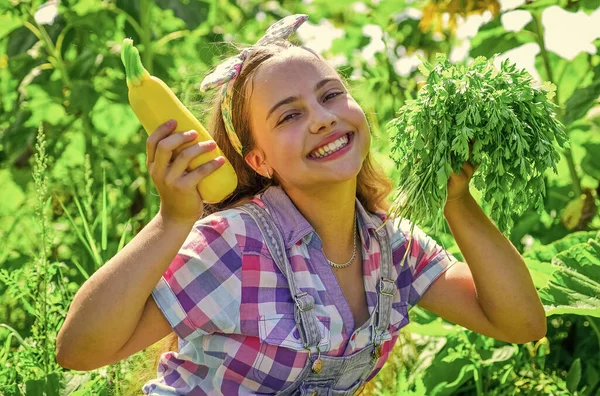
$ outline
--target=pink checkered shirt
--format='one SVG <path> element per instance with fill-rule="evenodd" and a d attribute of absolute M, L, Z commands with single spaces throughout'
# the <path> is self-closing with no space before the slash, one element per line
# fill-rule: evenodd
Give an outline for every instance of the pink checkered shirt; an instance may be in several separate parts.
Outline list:
<path fill-rule="evenodd" d="M 147 382 L 143 388 L 144 394 L 161 395 L 274 394 L 293 382 L 306 364 L 308 353 L 303 347 L 294 320 L 294 303 L 286 281 L 273 260 L 257 226 L 248 214 L 239 209 L 234 208 L 207 216 L 197 222 L 177 255 L 151 294 L 179 338 L 179 352 L 165 352 L 160 359 L 157 378 Z M 324 256 L 320 238 L 281 187 L 272 187 L 253 199 L 270 213 L 282 234 L 297 286 L 314 297 L 316 314 L 323 331 L 322 354 L 333 356 L 347 356 L 365 348 L 371 341 L 369 327 L 377 301 L 376 287 L 379 276 L 380 248 L 373 234 L 376 228 L 369 214 L 357 198 L 359 235 L 362 242 L 364 283 L 371 320 L 356 329 L 351 310 L 333 273 Z M 374 377 L 386 361 L 402 327 L 409 323 L 408 310 L 416 304 L 430 285 L 457 260 L 416 226 L 406 265 L 399 265 L 408 247 L 410 222 L 386 222 L 386 233 L 390 236 L 394 268 L 393 274 L 399 290 L 409 288 L 409 293 L 396 293 L 392 307 L 389 335 L 383 345 L 381 356 L 369 379 Z M 401 301 L 400 294 L 409 295 L 408 301 Z M 385 213 L 376 213 L 381 219 L 385 220 Z"/>

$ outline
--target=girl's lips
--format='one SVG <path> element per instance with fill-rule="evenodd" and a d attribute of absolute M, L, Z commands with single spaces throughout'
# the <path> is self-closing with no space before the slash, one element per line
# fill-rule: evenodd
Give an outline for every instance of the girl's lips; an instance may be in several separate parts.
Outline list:
<path fill-rule="evenodd" d="M 322 158 L 318 158 L 307 156 L 308 159 L 316 161 L 326 161 L 334 159 L 341 156 L 342 155 L 349 151 L 353 143 L 354 137 L 354 132 L 349 132 L 347 135 L 349 140 L 347 145 L 342 148 L 334 153 Z"/>

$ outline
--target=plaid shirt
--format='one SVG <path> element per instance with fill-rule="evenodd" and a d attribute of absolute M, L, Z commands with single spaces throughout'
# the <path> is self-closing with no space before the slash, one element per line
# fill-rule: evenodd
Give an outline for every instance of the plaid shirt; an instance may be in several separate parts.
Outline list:
<path fill-rule="evenodd" d="M 294 320 L 294 304 L 286 281 L 273 260 L 256 224 L 246 212 L 233 208 L 207 216 L 197 222 L 177 255 L 152 292 L 153 297 L 179 338 L 179 352 L 165 352 L 160 359 L 157 378 L 146 383 L 142 389 L 146 394 L 163 395 L 191 394 L 195 395 L 275 393 L 293 382 L 306 364 L 308 353 L 303 348 Z M 353 315 L 333 272 L 326 261 L 319 236 L 280 187 L 271 187 L 262 194 L 255 196 L 254 200 L 269 211 L 282 234 L 298 287 L 314 297 L 316 314 L 323 332 L 323 353 L 332 356 L 347 356 L 370 344 L 370 324 L 377 301 L 376 287 L 379 274 L 380 248 L 373 234 L 377 228 L 357 198 L 358 230 L 362 244 L 364 282 L 368 307 L 371 317 L 365 325 L 355 329 Z M 386 361 L 402 327 L 409 323 L 407 310 L 415 305 L 427 289 L 456 260 L 416 226 L 405 266 L 399 265 L 408 246 L 410 222 L 386 222 L 386 230 L 390 237 L 394 267 L 393 274 L 399 290 L 409 288 L 408 293 L 395 293 L 389 333 L 377 365 L 368 380 L 374 377 Z M 408 301 L 401 301 L 400 294 L 409 296 Z M 376 214 L 385 221 L 385 213 Z"/>

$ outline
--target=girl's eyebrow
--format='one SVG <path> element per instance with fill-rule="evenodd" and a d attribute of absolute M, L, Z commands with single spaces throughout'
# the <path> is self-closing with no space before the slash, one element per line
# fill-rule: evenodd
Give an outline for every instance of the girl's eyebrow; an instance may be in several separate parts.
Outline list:
<path fill-rule="evenodd" d="M 292 96 L 282 100 L 273 106 L 269 111 L 266 117 L 266 120 L 270 119 L 269 118 L 276 109 L 281 106 L 287 104 L 291 103 L 295 101 L 299 100 L 299 98 L 295 96 Z M 339 79 L 335 78 L 328 78 L 320 81 L 315 85 L 314 91 L 316 91 L 323 87 L 323 86 L 329 82 L 334 81 L 339 81 Z"/>

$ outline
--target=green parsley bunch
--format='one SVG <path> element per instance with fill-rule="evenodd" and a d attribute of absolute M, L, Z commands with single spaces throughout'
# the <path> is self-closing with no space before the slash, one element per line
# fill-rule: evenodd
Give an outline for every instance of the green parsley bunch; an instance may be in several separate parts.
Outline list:
<path fill-rule="evenodd" d="M 543 174 L 547 168 L 555 169 L 560 157 L 553 143 L 555 139 L 560 147 L 568 146 L 568 139 L 562 125 L 557 119 L 553 110 L 556 106 L 551 100 L 555 94 L 555 86 L 547 82 L 539 88 L 534 87 L 532 77 L 524 70 L 519 70 L 506 59 L 498 70 L 493 63 L 495 56 L 490 60 L 480 56 L 468 65 L 450 63 L 444 55 L 437 55 L 435 67 L 424 60 L 418 69 L 427 77 L 426 84 L 419 90 L 417 99 L 409 101 L 398 111 L 398 117 L 386 124 L 392 141 L 391 156 L 400 171 L 400 184 L 389 212 L 392 218 L 409 219 L 416 225 L 431 224 L 435 231 L 443 224 L 443 210 L 448 197 L 447 184 L 451 173 L 459 174 L 466 160 L 478 168 L 472 179 L 475 187 L 482 192 L 483 200 L 491 204 L 491 216 L 501 231 L 508 235 L 513 225 L 512 214 L 519 215 L 534 204 L 539 212 L 543 209 L 543 197 L 545 193 Z"/>

